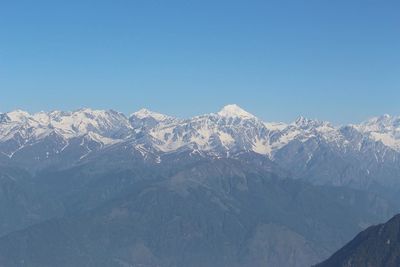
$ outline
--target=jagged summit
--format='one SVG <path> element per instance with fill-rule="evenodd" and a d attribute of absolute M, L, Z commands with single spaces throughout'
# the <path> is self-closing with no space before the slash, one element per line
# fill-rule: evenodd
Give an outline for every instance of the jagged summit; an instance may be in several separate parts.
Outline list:
<path fill-rule="evenodd" d="M 7 112 L 6 114 L 11 121 L 16 121 L 21 122 L 26 120 L 30 115 L 29 113 L 20 109 L 15 110 L 10 112 Z"/>
<path fill-rule="evenodd" d="M 246 119 L 252 118 L 256 118 L 255 116 L 248 112 L 243 109 L 237 105 L 235 104 L 230 104 L 225 106 L 217 113 L 219 116 L 226 117 L 233 117 L 248 118 Z"/>
<path fill-rule="evenodd" d="M 373 117 L 366 121 L 362 123 L 362 125 L 367 126 L 387 127 L 393 126 L 393 124 L 396 124 L 400 122 L 400 117 L 392 116 L 388 114 L 385 114 L 377 117 Z"/>
<path fill-rule="evenodd" d="M 303 116 L 299 116 L 295 121 L 294 124 L 299 125 L 303 125 L 308 123 L 312 121 L 311 120 Z"/>
<path fill-rule="evenodd" d="M 134 116 L 140 119 L 148 118 L 150 117 L 156 120 L 161 121 L 171 118 L 170 116 L 156 112 L 151 111 L 151 110 L 144 108 L 141 109 L 131 114 L 131 116 Z"/>
<path fill-rule="evenodd" d="M 294 122 L 293 124 L 299 127 L 313 127 L 328 126 L 333 128 L 332 124 L 328 122 L 314 119 L 310 119 L 302 116 L 299 116 Z"/>

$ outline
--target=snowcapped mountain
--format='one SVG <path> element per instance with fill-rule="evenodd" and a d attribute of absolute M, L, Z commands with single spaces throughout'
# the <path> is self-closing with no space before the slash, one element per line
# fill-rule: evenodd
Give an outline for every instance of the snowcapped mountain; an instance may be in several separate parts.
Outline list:
<path fill-rule="evenodd" d="M 18 110 L 2 114 L 1 118 L 0 133 L 0 140 L 3 141 L 13 138 L 18 134 L 27 141 L 38 140 L 43 138 L 53 133 L 59 134 L 67 139 L 84 135 L 94 133 L 107 138 L 114 139 L 124 138 L 129 135 L 131 127 L 126 117 L 121 113 L 110 110 L 109 111 L 85 109 L 81 109 L 73 112 L 53 111 L 48 113 L 42 112 L 36 113 L 32 115 L 24 111 Z"/>
<path fill-rule="evenodd" d="M 20 164 L 26 165 L 35 169 L 44 167 L 57 161 L 67 165 L 78 161 L 87 155 L 104 147 L 117 143 L 131 134 L 132 128 L 127 118 L 123 114 L 111 110 L 105 111 L 101 110 L 81 109 L 71 112 L 56 111 L 48 112 L 41 112 L 34 114 L 30 114 L 24 111 L 18 110 L 2 114 L 0 125 L 0 152 L 3 157 L 7 157 L 12 160 Z"/>
<path fill-rule="evenodd" d="M 354 144 L 356 137 L 360 135 L 363 140 L 367 139 L 377 142 L 381 142 L 390 149 L 400 151 L 400 117 L 391 117 L 387 115 L 371 119 L 358 125 L 336 127 L 328 122 L 313 120 L 300 117 L 292 124 L 264 122 L 236 105 L 227 105 L 218 112 L 194 117 L 189 119 L 179 119 L 145 109 L 140 110 L 134 113 L 128 118 L 123 114 L 112 110 L 102 110 L 82 109 L 71 112 L 56 111 L 31 114 L 21 110 L 0 114 L 0 142 L 4 143 L 12 140 L 20 145 L 29 144 L 42 140 L 52 135 L 56 135 L 65 141 L 84 136 L 103 145 L 111 145 L 129 139 L 135 138 L 138 133 L 149 136 L 154 142 L 153 146 L 163 152 L 170 152 L 185 148 L 206 152 L 212 152 L 219 155 L 225 155 L 251 151 L 271 157 L 280 149 L 293 141 L 305 142 L 313 137 L 341 148 L 353 144 L 360 149 L 360 142 Z"/>
<path fill-rule="evenodd" d="M 367 135 L 372 139 L 376 141 L 380 141 L 387 146 L 392 148 L 400 152 L 400 117 L 393 117 L 389 115 L 385 114 L 385 115 L 379 117 L 375 117 L 359 125 L 355 126 L 358 130 Z"/>
<path fill-rule="evenodd" d="M 37 169 L 56 164 L 78 164 L 81 160 L 94 156 L 98 153 L 117 153 L 119 157 L 126 152 L 126 157 L 139 157 L 159 163 L 167 156 L 172 157 L 186 151 L 187 155 L 197 154 L 201 157 L 228 157 L 239 158 L 246 154 L 252 153 L 273 161 L 283 168 L 295 173 L 297 177 L 309 179 L 317 183 L 331 183 L 335 184 L 354 183 L 370 186 L 372 177 L 383 177 L 393 179 L 393 175 L 400 167 L 400 117 L 383 116 L 374 118 L 357 125 L 335 126 L 328 122 L 308 119 L 301 116 L 291 124 L 265 122 L 236 105 L 227 105 L 218 112 L 202 115 L 187 119 L 180 119 L 144 109 L 135 112 L 128 117 L 121 113 L 111 110 L 102 110 L 82 109 L 71 112 L 55 111 L 32 114 L 19 110 L 0 114 L 0 159 L 13 161 L 26 164 L 32 168 Z"/>
<path fill-rule="evenodd" d="M 256 117 L 248 112 L 239 107 L 239 106 L 235 104 L 231 104 L 223 107 L 217 114 L 222 117 L 231 118 L 236 118 L 251 119 L 255 119 Z"/>
<path fill-rule="evenodd" d="M 165 121 L 171 119 L 173 119 L 174 118 L 163 114 L 151 111 L 147 109 L 143 108 L 138 111 L 133 113 L 130 117 L 132 118 L 143 119 L 152 119 L 159 122 Z"/>
<path fill-rule="evenodd" d="M 254 116 L 235 105 L 227 105 L 220 112 L 198 116 L 190 119 L 172 121 L 168 123 L 161 123 L 150 129 L 149 135 L 157 141 L 156 147 L 164 152 L 170 152 L 185 148 L 203 152 L 208 152 L 217 155 L 227 155 L 245 151 L 254 151 L 266 154 L 268 153 L 268 136 L 270 131 L 263 122 Z"/>
<path fill-rule="evenodd" d="M 146 133 L 154 142 L 154 146 L 162 152 L 171 152 L 184 149 L 189 149 L 198 152 L 203 152 L 220 156 L 227 156 L 250 151 L 269 157 L 273 157 L 274 153 L 295 139 L 303 142 L 315 136 L 331 141 L 337 141 L 341 139 L 339 129 L 326 122 L 315 121 L 306 119 L 301 117 L 292 124 L 265 122 L 236 105 L 227 105 L 218 112 L 194 117 L 193 118 L 181 120 L 145 110 L 142 110 L 132 115 L 130 119 L 132 126 L 136 129 L 140 128 L 138 125 L 145 129 Z"/>

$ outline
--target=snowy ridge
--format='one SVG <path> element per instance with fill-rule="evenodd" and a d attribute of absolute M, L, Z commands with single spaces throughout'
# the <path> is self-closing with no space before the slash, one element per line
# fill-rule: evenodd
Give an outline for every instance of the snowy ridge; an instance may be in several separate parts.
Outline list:
<path fill-rule="evenodd" d="M 372 118 L 367 121 L 355 126 L 359 131 L 368 136 L 372 139 L 376 141 L 380 141 L 387 146 L 392 148 L 400 152 L 400 116 L 396 117 L 393 117 L 387 114 L 383 115 L 384 116 L 376 117 Z"/>
<path fill-rule="evenodd" d="M 138 111 L 131 114 L 131 117 L 136 117 L 139 119 L 153 118 L 154 119 L 158 121 L 164 121 L 170 119 L 172 119 L 172 117 L 159 113 L 151 111 L 147 109 L 143 108 Z"/>
<path fill-rule="evenodd" d="M 56 111 L 48 112 L 40 112 L 33 114 L 24 111 L 18 110 L 7 113 L 1 114 L 0 131 L 0 151 L 5 155 L 11 158 L 18 154 L 23 154 L 25 150 L 29 155 L 35 154 L 34 158 L 37 160 L 48 158 L 73 151 L 78 151 L 74 157 L 82 158 L 82 153 L 89 153 L 117 143 L 128 137 L 131 133 L 132 128 L 127 118 L 121 113 L 110 110 L 106 111 L 102 110 L 94 110 L 85 108 L 71 112 Z M 86 152 L 76 146 L 76 139 L 82 139 L 82 142 L 91 143 L 91 148 L 85 147 Z"/>
<path fill-rule="evenodd" d="M 300 117 L 290 124 L 281 123 L 265 122 L 236 105 L 232 104 L 224 107 L 218 112 L 194 117 L 189 119 L 179 119 L 145 109 L 140 110 L 127 117 L 123 114 L 112 110 L 94 110 L 86 108 L 70 112 L 59 111 L 45 112 L 40 112 L 33 114 L 20 110 L 0 114 L 0 153 L 11 156 L 22 151 L 27 145 L 31 146 L 43 140 L 47 140 L 52 136 L 56 136 L 52 142 L 57 143 L 56 153 L 68 152 L 68 147 L 75 143 L 71 141 L 82 137 L 92 142 L 90 152 L 99 150 L 129 140 L 139 148 L 146 147 L 161 153 L 169 153 L 182 150 L 189 150 L 221 156 L 229 156 L 244 152 L 253 152 L 271 158 L 282 149 L 294 142 L 303 143 L 312 141 L 316 144 L 324 144 L 344 153 L 351 150 L 360 151 L 370 142 L 383 144 L 386 148 L 400 152 L 400 117 L 392 117 L 388 115 L 373 118 L 361 124 L 337 127 L 327 122 Z M 376 153 L 377 157 L 384 157 L 387 153 L 381 149 Z M 316 149 L 314 144 L 311 149 L 310 153 Z M 139 153 L 144 153 L 142 148 Z"/>
<path fill-rule="evenodd" d="M 18 110 L 4 114 L 7 119 L 0 124 L 0 140 L 6 140 L 12 138 L 17 133 L 25 138 L 38 140 L 54 132 L 59 134 L 66 138 L 70 138 L 84 135 L 92 132 L 110 138 L 116 138 L 116 133 L 128 134 L 131 127 L 126 117 L 121 113 L 113 111 L 109 111 L 85 109 L 81 109 L 73 112 L 53 111 L 48 113 L 42 112 L 36 113 L 31 115 L 27 112 Z"/>

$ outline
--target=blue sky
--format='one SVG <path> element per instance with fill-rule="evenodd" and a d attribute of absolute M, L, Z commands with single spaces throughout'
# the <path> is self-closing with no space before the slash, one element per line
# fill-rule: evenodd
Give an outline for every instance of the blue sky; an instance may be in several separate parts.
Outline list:
<path fill-rule="evenodd" d="M 300 115 L 332 121 L 338 123 L 356 122 L 372 116 L 387 113 L 400 116 L 400 2 L 380 0 L 307 0 L 251 1 L 219 0 L 185 1 L 125 0 L 102 1 L 71 0 L 67 1 L 19 0 L 0 2 L 0 112 L 20 108 L 31 112 L 58 109 L 68 110 L 84 107 L 117 109 L 128 114 L 142 107 L 182 117 L 217 111 L 225 104 L 235 103 L 267 121 L 291 121 Z"/>

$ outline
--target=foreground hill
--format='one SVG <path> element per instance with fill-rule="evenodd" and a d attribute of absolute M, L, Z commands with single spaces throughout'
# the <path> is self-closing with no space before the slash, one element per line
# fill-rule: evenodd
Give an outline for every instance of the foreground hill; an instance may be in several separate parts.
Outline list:
<path fill-rule="evenodd" d="M 375 266 L 396 267 L 400 266 L 400 215 L 397 215 L 386 223 L 370 227 L 358 235 L 351 241 L 327 260 L 316 267 L 362 267 Z"/>

